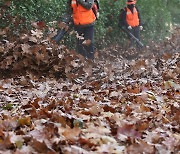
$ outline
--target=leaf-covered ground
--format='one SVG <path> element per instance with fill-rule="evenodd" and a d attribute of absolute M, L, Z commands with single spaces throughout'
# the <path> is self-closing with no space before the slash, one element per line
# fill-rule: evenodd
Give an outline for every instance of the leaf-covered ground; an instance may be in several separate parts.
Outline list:
<path fill-rule="evenodd" d="M 94 62 L 86 60 L 74 51 L 70 51 L 63 45 L 56 45 L 50 42 L 51 35 L 43 35 L 42 30 L 38 29 L 33 30 L 28 34 L 27 32 L 16 37 L 9 37 L 8 29 L 0 29 L 0 68 L 1 72 L 0 89 L 0 153 L 7 154 L 29 154 L 33 153 L 54 154 L 58 153 L 69 154 L 102 154 L 106 153 L 111 154 L 139 154 L 143 153 L 148 154 L 174 154 L 179 153 L 180 147 L 180 83 L 179 79 L 180 75 L 180 29 L 176 29 L 172 36 L 164 42 L 160 44 L 154 44 L 140 52 L 137 59 L 129 54 L 134 50 L 126 50 L 116 46 L 99 51 Z"/>

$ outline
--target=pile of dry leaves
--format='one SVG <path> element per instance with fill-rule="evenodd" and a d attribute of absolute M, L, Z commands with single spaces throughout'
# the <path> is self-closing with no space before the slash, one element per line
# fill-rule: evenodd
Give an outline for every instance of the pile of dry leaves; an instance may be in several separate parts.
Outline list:
<path fill-rule="evenodd" d="M 150 154 L 157 153 L 161 154 L 168 153 L 178 153 L 180 148 L 180 88 L 179 75 L 180 73 L 179 35 L 172 35 L 172 38 L 163 44 L 157 45 L 153 48 L 147 48 L 144 52 L 151 56 L 147 58 L 140 58 L 137 60 L 127 60 L 117 53 L 121 51 L 116 48 L 103 50 L 103 56 L 93 62 L 86 60 L 81 56 L 69 50 L 63 45 L 58 46 L 50 42 L 50 36 L 45 37 L 40 29 L 32 30 L 30 34 L 26 33 L 21 35 L 17 38 L 9 38 L 5 29 L 0 31 L 1 38 L 3 38 L 0 44 L 0 66 L 1 70 L 0 91 L 0 153 L 9 154 L 42 153 L 53 154 L 60 153 L 83 154 L 106 153 L 115 154 L 126 153 L 130 154 L 145 153 Z M 156 55 L 157 51 L 161 52 L 161 57 Z"/>

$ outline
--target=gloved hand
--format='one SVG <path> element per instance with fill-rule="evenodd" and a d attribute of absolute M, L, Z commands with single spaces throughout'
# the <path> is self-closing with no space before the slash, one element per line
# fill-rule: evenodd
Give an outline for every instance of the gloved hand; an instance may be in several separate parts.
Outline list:
<path fill-rule="evenodd" d="M 128 26 L 128 29 L 131 30 L 133 28 L 130 26 Z"/>
<path fill-rule="evenodd" d="M 139 30 L 143 30 L 143 26 L 138 27 L 141 29 Z"/>
<path fill-rule="evenodd" d="M 67 31 L 69 27 L 67 23 L 63 22 L 59 22 L 58 24 L 58 28 L 62 29 L 66 29 L 64 30 Z"/>

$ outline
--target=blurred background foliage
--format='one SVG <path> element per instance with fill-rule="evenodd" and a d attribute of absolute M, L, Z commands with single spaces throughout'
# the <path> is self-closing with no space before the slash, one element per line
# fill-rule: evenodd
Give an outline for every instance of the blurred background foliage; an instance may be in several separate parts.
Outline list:
<path fill-rule="evenodd" d="M 63 14 L 65 10 L 66 6 L 66 0 L 4 0 L 0 0 L 0 28 L 9 28 L 13 34 L 17 34 L 21 31 L 25 29 L 30 29 L 32 21 L 41 21 L 47 24 L 50 22 L 58 20 Z M 140 11 L 142 19 L 144 29 L 141 34 L 142 40 L 147 43 L 153 40 L 160 41 L 168 35 L 172 27 L 176 25 L 180 24 L 180 0 L 138 0 L 136 5 L 137 5 Z M 115 44 L 119 44 L 123 45 L 124 41 L 127 40 L 127 36 L 122 32 L 118 25 L 119 10 L 126 6 L 126 0 L 100 0 L 100 17 L 96 24 L 95 33 L 95 37 L 96 47 L 104 47 Z M 66 36 L 65 43 L 68 43 L 68 45 L 73 44 L 74 40 L 71 36 Z"/>

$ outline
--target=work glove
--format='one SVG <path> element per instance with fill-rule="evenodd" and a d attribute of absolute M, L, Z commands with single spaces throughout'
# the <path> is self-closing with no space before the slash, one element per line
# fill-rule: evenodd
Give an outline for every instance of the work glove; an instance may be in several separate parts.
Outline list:
<path fill-rule="evenodd" d="M 62 29 L 66 29 L 64 30 L 67 31 L 69 27 L 67 23 L 63 22 L 59 22 L 58 24 L 58 28 Z"/>
<path fill-rule="evenodd" d="M 131 30 L 133 28 L 130 26 L 128 26 L 128 29 Z"/>
<path fill-rule="evenodd" d="M 140 26 L 140 30 L 143 30 L 143 26 Z"/>

